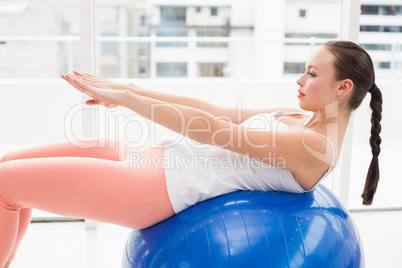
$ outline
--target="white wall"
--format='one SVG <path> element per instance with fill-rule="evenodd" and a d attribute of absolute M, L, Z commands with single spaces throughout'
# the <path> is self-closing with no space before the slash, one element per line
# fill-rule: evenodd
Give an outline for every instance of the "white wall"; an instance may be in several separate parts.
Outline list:
<path fill-rule="evenodd" d="M 255 8 L 254 3 L 255 1 L 233 0 L 232 0 L 231 15 L 231 25 L 235 27 L 242 26 L 248 26 L 253 25 L 254 19 L 254 14 Z"/>
<path fill-rule="evenodd" d="M 80 95 L 71 91 L 71 88 L 59 82 L 35 82 L 31 81 L 21 82 L 5 82 L 4 80 L 0 82 L 0 98 L 3 102 L 0 106 L 0 120 L 2 128 L 0 132 L 0 148 L 4 147 L 21 146 L 64 140 L 64 118 L 67 111 L 80 101 Z M 78 126 L 74 126 L 81 128 L 80 122 Z"/>

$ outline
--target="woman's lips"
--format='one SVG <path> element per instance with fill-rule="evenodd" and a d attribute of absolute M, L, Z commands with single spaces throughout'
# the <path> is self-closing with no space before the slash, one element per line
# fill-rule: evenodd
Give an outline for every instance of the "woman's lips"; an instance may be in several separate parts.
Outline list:
<path fill-rule="evenodd" d="M 304 97 L 305 96 L 299 89 L 298 94 L 299 92 L 298 98 Z"/>

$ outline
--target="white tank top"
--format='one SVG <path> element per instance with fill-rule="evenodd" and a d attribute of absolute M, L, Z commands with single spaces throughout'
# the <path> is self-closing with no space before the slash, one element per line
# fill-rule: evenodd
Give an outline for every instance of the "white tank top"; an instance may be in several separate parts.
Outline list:
<path fill-rule="evenodd" d="M 165 149 L 165 174 L 168 194 L 174 210 L 177 213 L 201 201 L 238 190 L 277 191 L 296 193 L 302 193 L 306 192 L 297 182 L 290 171 L 280 168 L 282 160 L 274 155 L 267 156 L 275 166 L 270 165 L 242 154 L 237 153 L 211 145 L 199 144 L 187 138 L 183 137 L 179 141 L 163 140 L 162 143 Z M 276 119 L 276 113 L 266 113 L 252 116 L 240 124 L 248 128 L 263 129 L 278 132 L 292 130 L 288 126 Z M 320 180 L 320 181 L 328 175 L 330 168 Z M 332 143 L 331 144 L 334 154 L 334 149 Z"/>

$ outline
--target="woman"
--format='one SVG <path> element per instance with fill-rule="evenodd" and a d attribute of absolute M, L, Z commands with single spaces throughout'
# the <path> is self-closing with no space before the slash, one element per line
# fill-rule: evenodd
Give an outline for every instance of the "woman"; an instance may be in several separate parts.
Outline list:
<path fill-rule="evenodd" d="M 369 55 L 355 43 L 338 41 L 326 43 L 306 64 L 306 71 L 297 81 L 301 110 L 288 109 L 242 110 L 239 117 L 239 110 L 219 107 L 196 99 L 174 96 L 142 89 L 132 85 L 119 85 L 108 80 L 76 72 L 61 77 L 70 84 L 93 99 L 88 100 L 87 105 L 124 106 L 144 117 L 185 136 L 180 142 L 164 141 L 162 146 L 132 151 L 125 157 L 119 156 L 119 146 L 87 149 L 78 148 L 70 144 L 54 145 L 6 154 L 0 165 L 0 266 L 8 267 L 13 258 L 30 221 L 31 207 L 64 215 L 87 218 L 121 225 L 132 228 L 144 228 L 175 214 L 195 203 L 228 192 L 244 189 L 303 193 L 313 189 L 318 182 L 326 177 L 337 161 L 351 113 L 358 107 L 368 92 L 371 92 L 372 125 L 370 142 L 373 156 L 363 193 L 363 204 L 371 205 L 379 178 L 378 159 L 381 140 L 379 135 L 382 105 L 382 94 L 375 84 L 374 69 Z M 141 166 L 138 161 L 133 164 L 133 155 L 138 159 L 146 159 L 154 165 Z"/>

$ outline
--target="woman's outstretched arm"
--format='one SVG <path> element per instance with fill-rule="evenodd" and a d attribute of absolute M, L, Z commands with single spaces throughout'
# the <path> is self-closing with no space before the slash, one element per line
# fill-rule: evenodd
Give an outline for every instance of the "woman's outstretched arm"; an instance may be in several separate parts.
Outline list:
<path fill-rule="evenodd" d="M 143 88 L 137 86 L 131 83 L 127 84 L 123 84 L 117 83 L 111 80 L 80 72 L 74 71 L 73 74 L 69 74 L 74 78 L 78 79 L 81 81 L 98 88 L 121 90 L 128 90 L 138 95 L 169 103 L 192 107 L 199 110 L 202 110 L 222 119 L 233 123 L 238 124 L 250 117 L 256 114 L 268 113 L 280 110 L 285 113 L 295 111 L 283 108 L 269 109 L 250 109 L 227 107 L 216 105 L 200 99 L 189 97 L 176 95 Z M 65 75 L 61 76 L 65 79 Z"/>
<path fill-rule="evenodd" d="M 307 190 L 314 186 L 327 170 L 331 163 L 333 152 L 330 145 L 325 137 L 309 132 L 297 131 L 279 132 L 256 129 L 249 129 L 243 126 L 223 120 L 205 111 L 186 106 L 169 103 L 136 94 L 128 90 L 103 89 L 94 87 L 72 77 L 66 77 L 70 84 L 93 99 L 87 101 L 88 105 L 123 106 L 132 110 L 142 116 L 175 132 L 203 144 L 210 144 L 254 158 L 273 166 L 280 165 L 293 173 L 294 177 L 303 188 Z M 279 164 L 278 159 L 282 159 Z"/>

